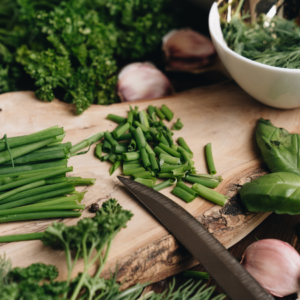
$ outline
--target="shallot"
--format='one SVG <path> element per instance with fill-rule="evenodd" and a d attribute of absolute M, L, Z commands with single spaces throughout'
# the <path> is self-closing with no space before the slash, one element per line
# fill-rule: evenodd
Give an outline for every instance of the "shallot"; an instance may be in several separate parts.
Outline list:
<path fill-rule="evenodd" d="M 215 49 L 211 41 L 206 37 L 197 32 L 190 29 L 183 29 L 179 30 L 173 30 L 167 34 L 163 38 L 163 49 L 165 56 L 168 70 L 186 71 L 191 72 L 196 71 L 211 64 L 214 60 L 216 55 Z"/>
<path fill-rule="evenodd" d="M 120 98 L 122 102 L 159 98 L 173 93 L 173 88 L 170 82 L 166 76 L 151 63 L 146 62 L 144 63 L 133 63 L 128 65 L 122 69 L 119 75 L 117 86 L 117 91 Z"/>
<path fill-rule="evenodd" d="M 300 298 L 300 256 L 296 250 L 290 245 L 282 241 L 274 239 L 263 239 L 251 244 L 246 250 L 243 256 L 241 263 L 254 278 L 271 294 L 278 297 L 283 297 L 294 293 L 298 293 L 298 298 Z"/>

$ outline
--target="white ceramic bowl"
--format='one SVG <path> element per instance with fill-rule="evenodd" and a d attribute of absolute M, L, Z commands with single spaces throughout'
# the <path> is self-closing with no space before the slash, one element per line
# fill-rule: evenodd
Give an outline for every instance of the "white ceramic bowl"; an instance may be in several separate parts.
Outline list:
<path fill-rule="evenodd" d="M 259 63 L 246 58 L 236 53 L 229 48 L 224 40 L 220 25 L 220 19 L 217 5 L 215 2 L 211 8 L 209 16 L 209 28 L 212 40 L 218 54 L 221 60 L 232 77 L 246 92 L 256 99 L 265 104 L 274 107 L 287 109 L 300 107 L 300 70 L 274 67 Z"/>

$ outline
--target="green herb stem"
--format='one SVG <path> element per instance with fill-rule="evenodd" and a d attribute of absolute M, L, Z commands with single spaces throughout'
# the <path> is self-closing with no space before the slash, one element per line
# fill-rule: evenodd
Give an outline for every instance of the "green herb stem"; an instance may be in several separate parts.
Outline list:
<path fill-rule="evenodd" d="M 144 167 L 147 167 L 151 165 L 147 152 L 145 148 L 141 148 L 141 150 L 140 151 L 142 160 Z"/>
<path fill-rule="evenodd" d="M 197 183 L 205 186 L 211 188 L 217 188 L 220 183 L 220 181 L 213 179 L 207 179 L 195 176 L 191 175 L 193 174 L 187 174 L 184 179 L 189 182 L 193 183 Z"/>
<path fill-rule="evenodd" d="M 98 141 L 102 138 L 103 138 L 104 134 L 103 132 L 99 132 L 91 136 L 86 139 L 85 139 L 77 144 L 76 144 L 69 150 L 71 154 L 73 154 L 82 149 L 90 146 L 94 143 Z"/>
<path fill-rule="evenodd" d="M 170 155 L 176 157 L 180 158 L 181 156 L 181 154 L 174 150 L 170 147 L 162 143 L 161 144 L 160 142 L 159 147 L 162 149 Z"/>
<path fill-rule="evenodd" d="M 114 132 L 113 134 L 115 138 L 116 139 L 117 139 L 123 135 L 123 133 L 124 135 L 126 131 L 129 130 L 130 126 L 131 126 L 130 123 L 126 123 L 123 125 Z"/>
<path fill-rule="evenodd" d="M 142 110 L 139 114 L 139 118 L 142 125 L 148 130 L 150 126 L 149 125 L 148 118 L 146 113 L 145 110 Z"/>
<path fill-rule="evenodd" d="M 107 119 L 120 124 L 121 123 L 126 123 L 127 121 L 127 119 L 123 117 L 112 114 L 109 114 L 107 117 Z"/>
<path fill-rule="evenodd" d="M 186 191 L 181 188 L 176 186 L 171 192 L 171 193 L 188 203 L 194 200 L 195 198 L 195 196 Z"/>
<path fill-rule="evenodd" d="M 102 149 L 103 143 L 98 143 L 96 146 L 95 150 L 95 154 L 100 160 L 102 153 Z"/>
<path fill-rule="evenodd" d="M 178 181 L 176 185 L 176 187 L 178 187 L 184 190 L 189 193 L 195 197 L 197 197 L 197 192 L 183 183 L 182 181 Z"/>
<path fill-rule="evenodd" d="M 212 148 L 211 143 L 208 143 L 205 148 L 206 156 L 207 163 L 210 174 L 215 175 L 217 173 L 214 163 L 212 153 Z"/>
<path fill-rule="evenodd" d="M 223 206 L 225 205 L 228 198 L 228 197 L 221 194 L 202 185 L 198 183 L 195 183 L 192 187 L 198 194 L 200 196 L 203 198 L 208 200 L 219 205 Z"/>
<path fill-rule="evenodd" d="M 0 236 L 0 243 L 16 242 L 19 241 L 38 240 L 41 239 L 43 237 L 44 233 L 45 232 L 38 232 L 38 233 L 20 234 L 14 235 Z"/>
<path fill-rule="evenodd" d="M 155 184 L 157 179 L 156 178 L 150 179 L 140 178 L 136 178 L 135 181 L 140 183 L 151 188 L 154 187 Z"/>
<path fill-rule="evenodd" d="M 32 220 L 41 219 L 63 218 L 77 218 L 81 216 L 81 212 L 75 211 L 49 211 L 47 212 L 40 212 L 28 213 L 13 215 L 9 215 L 2 217 L 0 217 L 0 223 L 4 223 L 22 221 Z"/>
<path fill-rule="evenodd" d="M 148 179 L 153 177 L 151 173 L 152 172 L 147 171 L 144 171 L 140 172 L 132 174 L 132 176 L 134 179 L 139 178 L 141 178 Z"/>
<path fill-rule="evenodd" d="M 193 153 L 190 149 L 185 141 L 182 137 L 179 137 L 177 141 L 180 146 L 185 150 L 191 154 L 193 155 Z"/>
<path fill-rule="evenodd" d="M 166 105 L 162 105 L 161 110 L 161 112 L 165 115 L 169 122 L 170 121 L 173 119 L 174 114 Z"/>
<path fill-rule="evenodd" d="M 166 117 L 164 114 L 159 108 L 155 107 L 154 108 L 154 109 L 156 113 L 161 120 L 164 120 Z"/>
<path fill-rule="evenodd" d="M 118 143 L 113 137 L 109 131 L 106 131 L 104 134 L 105 137 L 110 144 L 110 145 L 115 146 L 119 145 L 118 144 Z"/>
<path fill-rule="evenodd" d="M 120 167 L 121 163 L 121 161 L 116 161 L 112 166 L 110 169 L 110 175 L 111 175 Z"/>
<path fill-rule="evenodd" d="M 141 150 L 141 149 L 146 147 L 146 142 L 143 132 L 139 126 L 138 128 L 136 128 L 133 132 L 134 137 L 137 144 L 138 149 Z"/>
<path fill-rule="evenodd" d="M 115 140 L 120 141 L 128 140 L 132 139 L 132 133 L 128 132 L 130 133 L 125 133 L 123 134 L 118 138 Z"/>
<path fill-rule="evenodd" d="M 138 160 L 142 157 L 141 156 L 139 152 L 126 152 L 128 153 L 123 153 L 122 156 L 123 160 L 126 161 L 133 161 Z"/>
<path fill-rule="evenodd" d="M 133 123 L 135 127 L 136 126 L 138 128 L 139 128 L 145 133 L 149 131 L 150 130 L 139 122 L 135 120 Z"/>
<path fill-rule="evenodd" d="M 178 180 L 174 179 L 171 178 L 158 184 L 153 187 L 154 190 L 159 191 L 170 186 L 174 185 L 177 181 Z"/>
<path fill-rule="evenodd" d="M 155 172 L 159 170 L 158 162 L 157 162 L 156 158 L 155 153 L 150 153 L 149 156 L 150 163 L 151 165 L 151 169 Z"/>
<path fill-rule="evenodd" d="M 135 169 L 123 170 L 123 174 L 126 176 L 128 176 L 132 175 L 136 173 L 141 173 L 139 172 L 147 171 L 143 168 L 137 168 Z"/>
<path fill-rule="evenodd" d="M 133 164 L 123 164 L 123 170 L 127 170 L 139 168 L 144 166 L 140 163 L 135 163 Z"/>
<path fill-rule="evenodd" d="M 180 164 L 180 158 L 176 157 L 175 157 L 161 153 L 159 156 L 159 159 L 165 163 L 167 164 L 171 164 L 175 165 L 176 164 Z"/>
<path fill-rule="evenodd" d="M 210 278 L 210 277 L 209 273 L 205 272 L 195 271 L 184 271 L 183 274 L 184 277 L 189 278 L 200 279 L 209 280 Z"/>

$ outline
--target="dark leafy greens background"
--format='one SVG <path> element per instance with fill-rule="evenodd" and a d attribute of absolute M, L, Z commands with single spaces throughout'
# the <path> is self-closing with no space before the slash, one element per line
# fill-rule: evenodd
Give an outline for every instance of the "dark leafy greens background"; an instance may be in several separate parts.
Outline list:
<path fill-rule="evenodd" d="M 115 91 L 118 69 L 127 62 L 144 59 L 148 55 L 159 49 L 162 36 L 176 26 L 176 6 L 172 5 L 172 0 L 76 0 L 64 1 L 52 0 L 48 1 L 16 0 L 0 0 L 0 92 L 6 92 L 18 90 L 35 90 L 38 98 L 45 101 L 52 101 L 55 96 L 67 102 L 76 104 L 77 114 L 81 113 L 93 103 L 100 104 L 109 104 L 118 101 Z"/>

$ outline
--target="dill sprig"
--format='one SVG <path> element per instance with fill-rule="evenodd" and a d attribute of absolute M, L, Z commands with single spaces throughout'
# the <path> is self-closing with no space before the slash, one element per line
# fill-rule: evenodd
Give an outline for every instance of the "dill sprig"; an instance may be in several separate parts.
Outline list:
<path fill-rule="evenodd" d="M 243 1 L 240 1 L 237 10 L 233 15 L 229 23 L 222 21 L 222 29 L 224 38 L 229 48 L 241 55 L 254 61 L 272 66 L 284 68 L 296 69 L 300 69 L 300 27 L 296 24 L 294 20 L 289 20 L 276 16 L 271 19 L 262 14 L 255 23 L 251 24 L 243 22 L 247 18 L 249 18 L 249 14 L 240 14 Z"/>

